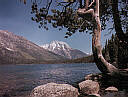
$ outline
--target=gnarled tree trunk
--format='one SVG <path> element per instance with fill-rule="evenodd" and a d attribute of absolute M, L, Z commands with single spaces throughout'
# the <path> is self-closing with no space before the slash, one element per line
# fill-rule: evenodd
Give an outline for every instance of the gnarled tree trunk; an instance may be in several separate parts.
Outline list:
<path fill-rule="evenodd" d="M 118 69 L 114 66 L 106 61 L 103 56 L 102 53 L 102 49 L 100 41 L 101 39 L 101 27 L 99 15 L 99 0 L 95 0 L 96 6 L 95 7 L 94 16 L 95 24 L 93 25 L 95 25 L 93 30 L 92 45 L 92 49 L 94 57 L 94 59 L 96 63 L 96 64 L 100 71 L 104 73 L 108 73 L 113 74 L 118 72 Z"/>
<path fill-rule="evenodd" d="M 106 73 L 112 74 L 110 75 L 116 74 L 118 73 L 118 69 L 114 66 L 106 61 L 103 56 L 102 53 L 101 41 L 100 43 L 101 39 L 101 27 L 99 13 L 99 0 L 93 0 L 91 4 L 90 4 L 91 5 L 87 4 L 87 1 L 89 4 L 89 1 L 89 0 L 86 1 L 86 4 L 86 5 L 84 9 L 78 9 L 78 13 L 80 14 L 87 15 L 85 14 L 90 13 L 95 22 L 93 24 L 94 26 L 92 38 L 92 49 L 95 62 L 99 70 L 103 73 L 108 74 Z M 91 7 L 95 2 L 95 7 L 93 10 Z"/>

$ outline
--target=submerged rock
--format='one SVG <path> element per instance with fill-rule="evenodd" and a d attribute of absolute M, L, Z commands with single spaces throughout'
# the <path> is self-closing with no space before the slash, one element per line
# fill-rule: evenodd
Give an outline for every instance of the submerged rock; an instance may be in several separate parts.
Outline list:
<path fill-rule="evenodd" d="M 98 94 L 91 94 L 86 97 L 102 97 Z"/>
<path fill-rule="evenodd" d="M 107 88 L 106 87 L 105 91 L 117 92 L 119 90 L 115 87 L 112 86 Z"/>
<path fill-rule="evenodd" d="M 77 89 L 70 85 L 66 84 L 59 84 L 53 83 L 49 83 L 44 85 L 38 86 L 37 87 L 33 89 L 30 95 L 30 97 L 78 97 L 79 94 L 78 89 Z"/>
<path fill-rule="evenodd" d="M 99 86 L 98 82 L 96 82 L 91 80 L 87 80 L 85 81 L 84 81 L 80 83 L 79 82 L 79 87 L 82 93 L 85 94 L 97 94 L 99 91 Z"/>
<path fill-rule="evenodd" d="M 102 74 L 90 74 L 86 76 L 85 75 L 85 80 L 90 80 L 97 81 L 101 79 L 102 78 Z"/>

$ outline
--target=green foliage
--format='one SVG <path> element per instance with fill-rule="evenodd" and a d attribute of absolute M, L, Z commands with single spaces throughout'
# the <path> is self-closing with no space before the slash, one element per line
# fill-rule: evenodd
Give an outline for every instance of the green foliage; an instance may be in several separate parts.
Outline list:
<path fill-rule="evenodd" d="M 72 2 L 62 2 L 58 0 L 56 0 L 56 7 L 52 8 L 51 9 L 52 3 L 55 5 L 55 2 L 52 0 L 48 0 L 48 2 L 44 5 L 36 1 L 33 1 L 32 7 L 32 11 L 31 13 L 35 15 L 31 19 L 39 24 L 39 28 L 43 28 L 47 30 L 48 30 L 48 24 L 51 23 L 54 28 L 59 28 L 59 30 L 65 27 L 67 30 L 65 38 L 66 37 L 73 35 L 73 34 L 78 31 L 81 32 L 89 32 L 91 35 L 93 31 L 92 31 L 94 27 L 91 15 L 89 14 L 88 14 L 85 16 L 84 16 L 77 14 L 77 10 L 79 7 L 80 6 L 84 7 L 83 3 L 82 6 L 78 1 Z M 106 27 L 106 21 L 110 21 L 109 20 L 112 16 L 110 5 L 110 3 L 106 0 L 100 2 L 100 17 L 102 30 L 104 30 Z"/>
<path fill-rule="evenodd" d="M 107 41 L 106 42 L 105 47 L 103 49 L 103 54 L 106 60 L 107 60 L 114 65 L 119 68 L 127 68 L 128 64 L 128 44 L 125 42 L 118 41 L 120 40 L 118 39 L 117 35 L 112 35 L 111 39 Z"/>
<path fill-rule="evenodd" d="M 68 60 L 63 61 L 63 63 L 93 63 L 94 61 L 93 55 L 91 55 L 89 56 L 76 59 Z"/>
<path fill-rule="evenodd" d="M 45 1 L 41 2 L 40 0 L 32 0 L 32 12 L 30 12 L 34 15 L 31 19 L 39 24 L 39 28 L 43 28 L 47 30 L 48 30 L 48 24 L 51 23 L 51 24 L 54 28 L 58 28 L 60 31 L 62 28 L 66 28 L 67 30 L 65 38 L 72 35 L 76 32 L 89 32 L 91 35 L 93 31 L 92 31 L 94 26 L 92 22 L 93 22 L 91 16 L 89 14 L 83 17 L 83 16 L 77 14 L 77 9 L 80 7 L 84 7 L 84 4 L 77 2 L 80 0 L 66 0 L 66 1 L 62 0 L 63 1 L 55 0 L 57 1 L 51 0 Z M 100 0 L 100 18 L 102 30 L 105 30 L 106 28 L 106 22 L 109 21 L 113 22 L 112 4 L 114 4 L 113 0 Z M 127 20 L 126 22 L 127 16 L 127 5 L 126 0 L 121 0 L 121 2 L 118 1 L 120 0 L 117 0 L 118 5 L 121 5 L 119 9 L 120 9 L 119 11 L 121 18 L 122 22 L 121 23 L 123 28 L 126 30 L 126 28 Z M 113 30 L 114 26 L 109 29 L 111 29 L 110 32 Z M 52 6 L 52 4 L 54 4 L 54 8 L 50 6 Z M 65 2 L 67 1 L 73 1 L 74 2 Z M 95 6 L 91 7 L 94 8 L 94 7 Z M 45 2 L 45 4 L 43 3 Z"/>
<path fill-rule="evenodd" d="M 73 5 L 72 5 L 68 7 L 67 8 L 65 4 L 65 7 L 60 8 L 60 10 L 58 9 L 51 9 L 52 14 L 48 14 L 49 8 L 45 7 L 39 8 L 38 7 L 36 3 L 33 3 L 32 8 L 32 12 L 30 13 L 35 14 L 35 16 L 31 18 L 34 21 L 38 23 L 39 23 L 39 28 L 43 28 L 48 30 L 48 28 L 47 24 L 50 23 L 51 23 L 54 28 L 58 28 L 58 26 L 60 31 L 63 27 L 67 28 L 66 36 L 65 37 L 71 36 L 73 34 L 77 31 L 79 30 L 79 32 L 83 32 L 88 29 L 88 30 L 92 30 L 93 25 L 89 22 L 87 22 L 87 19 L 85 22 L 85 18 L 88 18 L 89 20 L 89 16 L 88 16 L 84 18 L 79 17 L 76 11 L 77 10 L 73 10 Z"/>

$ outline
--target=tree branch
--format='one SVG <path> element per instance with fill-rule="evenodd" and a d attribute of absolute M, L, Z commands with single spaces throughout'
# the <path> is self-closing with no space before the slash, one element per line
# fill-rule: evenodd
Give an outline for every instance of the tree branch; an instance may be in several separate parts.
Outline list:
<path fill-rule="evenodd" d="M 99 15 L 99 0 L 93 0 L 89 6 L 88 3 L 89 5 L 89 0 L 86 0 L 85 8 L 81 8 L 83 9 L 79 8 L 77 11 L 79 15 L 80 14 L 84 16 L 87 14 L 91 14 L 93 19 L 96 21 L 92 23 L 94 24 L 92 25 L 94 26 L 93 31 L 92 43 L 92 47 L 94 58 L 95 61 L 97 66 L 101 72 L 106 73 L 110 73 L 112 75 L 116 73 L 118 73 L 118 69 L 114 66 L 106 61 L 103 56 L 102 53 L 102 49 L 100 41 L 101 39 L 101 27 Z M 96 4 L 94 8 L 95 8 L 95 11 L 92 7 L 94 3 Z"/>
<path fill-rule="evenodd" d="M 89 8 L 93 7 L 92 6 L 95 2 L 95 0 L 93 0 L 89 6 L 87 7 Z"/>
<path fill-rule="evenodd" d="M 86 9 L 84 8 L 82 9 L 80 8 L 77 10 L 78 14 L 83 14 L 83 15 L 87 14 L 91 14 L 93 18 L 94 14 L 94 9 L 90 9 L 86 11 Z"/>
<path fill-rule="evenodd" d="M 92 6 L 95 2 L 95 0 L 92 1 L 90 5 L 89 4 L 89 0 L 85 0 L 85 8 L 80 8 L 77 10 L 78 14 L 89 14 L 90 13 L 93 17 L 94 15 L 94 9 L 93 9 L 89 7 L 93 7 Z"/>
<path fill-rule="evenodd" d="M 80 4 L 80 8 L 82 8 L 82 0 L 78 0 Z"/>
<path fill-rule="evenodd" d="M 84 0 L 86 1 L 85 4 L 85 9 L 87 10 L 88 9 L 89 1 L 90 0 Z"/>

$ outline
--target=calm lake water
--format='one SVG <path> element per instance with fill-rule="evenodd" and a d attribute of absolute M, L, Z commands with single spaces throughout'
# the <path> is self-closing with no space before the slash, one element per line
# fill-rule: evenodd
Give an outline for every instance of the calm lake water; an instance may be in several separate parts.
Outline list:
<path fill-rule="evenodd" d="M 45 84 L 49 82 L 63 83 L 74 84 L 74 83 L 83 79 L 84 79 L 85 75 L 92 73 L 98 73 L 99 71 L 94 63 L 90 63 L 88 64 L 42 64 L 24 65 L 4 65 L 0 66 L 0 97 L 24 97 L 29 94 L 31 90 L 35 87 L 39 85 Z"/>
<path fill-rule="evenodd" d="M 0 97 L 27 97 L 33 88 L 39 85 L 45 84 L 49 82 L 64 83 L 70 84 L 74 84 L 79 81 L 83 79 L 87 74 L 94 73 L 98 73 L 100 72 L 94 63 L 89 63 L 87 64 L 42 64 L 24 65 L 4 65 L 0 66 Z M 120 92 L 122 93 L 114 94 L 110 94 L 112 93 L 106 94 L 105 93 L 104 97 L 127 97 L 125 93 L 127 92 Z M 118 96 L 113 96 L 116 95 Z"/>

